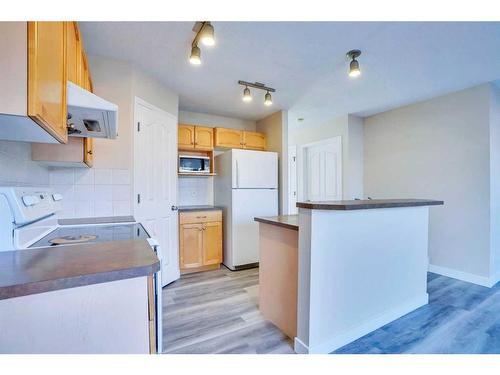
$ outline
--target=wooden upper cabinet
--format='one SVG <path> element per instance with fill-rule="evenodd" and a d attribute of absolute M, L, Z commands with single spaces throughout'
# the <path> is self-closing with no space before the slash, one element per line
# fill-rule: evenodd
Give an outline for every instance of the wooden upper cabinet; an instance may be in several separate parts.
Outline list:
<path fill-rule="evenodd" d="M 93 159 L 94 157 L 93 152 L 94 154 L 93 147 L 93 139 L 91 138 L 84 138 L 83 141 L 84 151 L 83 160 L 84 164 L 91 168 L 93 165 Z"/>
<path fill-rule="evenodd" d="M 67 110 L 66 105 L 66 40 L 67 30 L 65 22 L 28 22 L 28 115 L 48 132 L 61 142 L 66 143 L 68 139 L 66 121 Z"/>
<path fill-rule="evenodd" d="M 244 148 L 248 149 L 257 150 L 265 150 L 266 148 L 266 138 L 264 134 L 262 133 L 255 132 L 243 131 L 243 144 Z"/>
<path fill-rule="evenodd" d="M 195 127 L 192 125 L 179 125 L 178 130 L 178 147 L 181 149 L 192 149 L 194 148 L 195 138 Z"/>
<path fill-rule="evenodd" d="M 203 265 L 209 265 L 220 264 L 222 261 L 222 222 L 208 222 L 204 224 L 203 231 L 204 231 L 203 238 Z"/>
<path fill-rule="evenodd" d="M 213 145 L 213 128 L 207 127 L 195 126 L 195 143 L 194 148 L 200 150 L 213 150 L 214 146 Z"/>
<path fill-rule="evenodd" d="M 67 36 L 67 76 L 68 80 L 78 85 L 82 86 L 81 68 L 82 60 L 82 44 L 80 36 L 80 33 L 77 22 L 66 22 Z"/>
<path fill-rule="evenodd" d="M 243 148 L 243 138 L 242 131 L 233 129 L 225 128 L 215 128 L 215 137 L 214 135 L 215 143 L 215 147 L 228 148 Z"/>

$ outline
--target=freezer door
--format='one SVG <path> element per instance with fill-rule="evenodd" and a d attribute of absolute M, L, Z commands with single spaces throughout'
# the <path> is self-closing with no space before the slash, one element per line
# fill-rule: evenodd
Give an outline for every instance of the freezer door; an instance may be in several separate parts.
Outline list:
<path fill-rule="evenodd" d="M 255 151 L 247 150 L 235 150 L 230 151 L 232 152 L 232 167 L 233 171 L 232 176 L 232 187 L 242 189 L 277 189 L 278 183 L 278 154 L 274 152 Z"/>
<path fill-rule="evenodd" d="M 253 220 L 257 216 L 276 216 L 278 213 L 278 194 L 276 189 L 233 189 L 232 196 L 233 201 L 232 210 L 232 265 L 228 265 L 231 269 L 236 266 L 259 262 L 259 236 L 258 223 Z"/>

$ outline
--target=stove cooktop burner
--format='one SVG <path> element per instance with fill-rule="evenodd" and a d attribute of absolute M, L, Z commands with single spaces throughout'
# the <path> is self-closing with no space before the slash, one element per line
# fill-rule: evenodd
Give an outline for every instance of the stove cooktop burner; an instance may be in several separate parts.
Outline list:
<path fill-rule="evenodd" d="M 97 237 L 97 235 L 78 235 L 74 236 L 68 235 L 67 236 L 59 237 L 52 239 L 51 238 L 48 242 L 52 244 L 53 245 L 60 245 L 76 243 L 81 243 L 95 240 Z"/>

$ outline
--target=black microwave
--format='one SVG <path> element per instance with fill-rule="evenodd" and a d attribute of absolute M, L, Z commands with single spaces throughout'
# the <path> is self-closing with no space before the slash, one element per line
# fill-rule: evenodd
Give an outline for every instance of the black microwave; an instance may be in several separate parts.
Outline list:
<path fill-rule="evenodd" d="M 179 155 L 179 173 L 210 173 L 210 157 L 206 156 Z"/>

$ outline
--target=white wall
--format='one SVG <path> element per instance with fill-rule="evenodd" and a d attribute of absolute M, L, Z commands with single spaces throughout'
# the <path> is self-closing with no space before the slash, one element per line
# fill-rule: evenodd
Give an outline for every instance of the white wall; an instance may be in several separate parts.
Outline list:
<path fill-rule="evenodd" d="M 491 274 L 494 281 L 500 281 L 500 85 L 491 85 L 490 110 L 490 213 L 491 217 L 490 228 L 490 237 L 492 253 L 492 265 Z"/>
<path fill-rule="evenodd" d="M 429 255 L 431 265 L 439 267 L 440 272 L 454 272 L 462 278 L 479 283 L 487 283 L 490 274 L 490 159 L 489 114 L 490 88 L 487 84 L 382 113 L 366 118 L 364 128 L 364 193 L 374 198 L 424 198 L 445 200 L 444 206 L 430 208 Z"/>
<path fill-rule="evenodd" d="M 325 123 L 317 125 L 297 126 L 288 130 L 288 145 L 297 147 L 297 162 L 298 174 L 297 172 L 298 201 L 304 199 L 303 194 L 303 190 L 304 178 L 301 169 L 303 161 L 303 155 L 301 147 L 307 144 L 339 136 L 342 138 L 342 191 L 343 199 L 363 198 L 363 163 L 362 159 L 363 151 L 363 132 L 362 119 L 351 115 L 346 115 L 331 120 Z"/>
<path fill-rule="evenodd" d="M 288 137 L 288 119 L 286 111 L 278 111 L 256 122 L 256 131 L 266 134 L 267 150 L 279 153 L 278 154 L 278 176 L 279 198 L 279 214 L 288 214 L 288 155 L 287 151 Z"/>
<path fill-rule="evenodd" d="M 178 203 L 180 206 L 195 205 L 214 205 L 214 177 L 179 177 L 178 192 Z M 179 123 L 183 124 L 198 125 L 210 127 L 219 127 L 232 128 L 242 130 L 255 131 L 256 127 L 255 121 L 240 119 L 209 114 L 184 111 L 179 111 Z M 216 154 L 220 152 L 218 150 Z"/>
<path fill-rule="evenodd" d="M 47 168 L 39 165 L 31 160 L 31 144 L 26 142 L 0 141 L 0 185 L 24 185 L 49 186 L 49 172 Z"/>
<path fill-rule="evenodd" d="M 63 210 L 63 217 L 84 217 L 95 216 L 128 215 L 133 213 L 133 136 L 135 127 L 134 120 L 134 101 L 136 96 L 176 116 L 178 115 L 178 95 L 127 62 L 95 56 L 89 56 L 89 64 L 95 93 L 105 99 L 117 104 L 119 108 L 118 119 L 118 137 L 112 140 L 108 139 L 94 139 L 94 165 L 93 169 L 67 168 L 58 168 L 50 171 L 50 183 L 56 191 L 60 192 L 64 195 Z"/>

